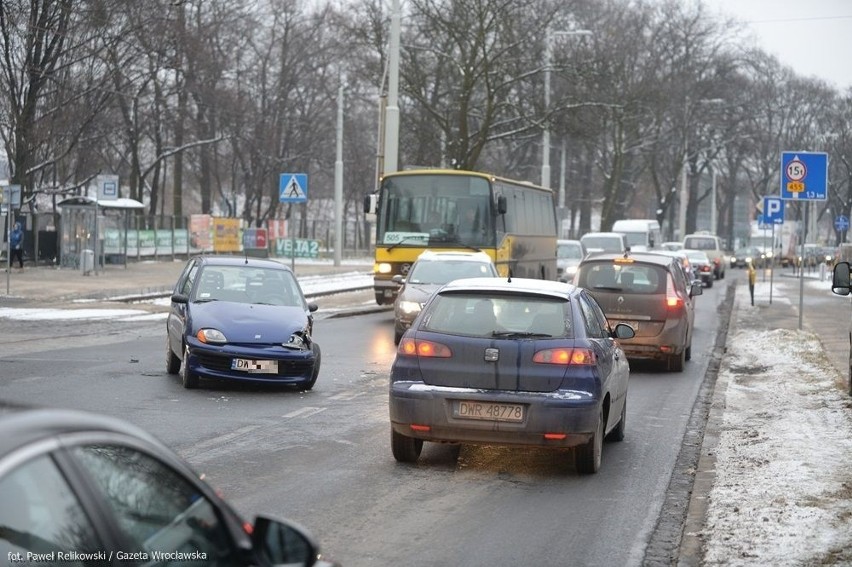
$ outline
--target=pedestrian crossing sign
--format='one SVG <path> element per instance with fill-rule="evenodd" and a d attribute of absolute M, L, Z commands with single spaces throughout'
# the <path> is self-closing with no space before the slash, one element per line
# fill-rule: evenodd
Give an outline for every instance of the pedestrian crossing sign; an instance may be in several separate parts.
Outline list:
<path fill-rule="evenodd" d="M 307 201 L 308 186 L 307 181 L 307 174 L 295 173 L 282 173 L 280 176 L 279 193 L 279 201 L 283 203 L 299 203 Z"/>

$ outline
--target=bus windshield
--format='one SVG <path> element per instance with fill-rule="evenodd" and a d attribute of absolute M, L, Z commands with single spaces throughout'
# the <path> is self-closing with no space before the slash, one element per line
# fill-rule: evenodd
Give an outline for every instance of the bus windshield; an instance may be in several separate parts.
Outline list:
<path fill-rule="evenodd" d="M 495 234 L 490 183 L 481 177 L 458 175 L 423 174 L 397 176 L 384 180 L 381 191 L 381 205 L 378 218 L 378 242 L 386 245 L 421 246 L 437 243 L 477 247 L 493 247 L 495 243 Z"/>

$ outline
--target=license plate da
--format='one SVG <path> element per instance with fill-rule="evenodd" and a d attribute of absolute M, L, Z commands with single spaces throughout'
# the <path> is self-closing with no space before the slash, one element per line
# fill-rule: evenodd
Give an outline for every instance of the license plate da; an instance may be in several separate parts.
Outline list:
<path fill-rule="evenodd" d="M 250 373 L 267 374 L 278 374 L 278 362 L 275 360 L 258 360 L 237 358 L 232 360 L 231 369 Z"/>
<path fill-rule="evenodd" d="M 523 422 L 525 415 L 525 406 L 518 404 L 495 403 L 471 401 L 456 401 L 454 409 L 454 417 L 464 419 L 512 422 Z"/>

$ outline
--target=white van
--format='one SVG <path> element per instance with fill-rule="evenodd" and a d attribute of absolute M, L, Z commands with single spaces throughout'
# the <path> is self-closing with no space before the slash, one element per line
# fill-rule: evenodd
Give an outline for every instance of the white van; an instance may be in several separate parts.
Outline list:
<path fill-rule="evenodd" d="M 613 225 L 612 232 L 620 232 L 626 235 L 631 251 L 643 251 L 654 250 L 658 248 L 662 242 L 660 225 L 657 220 L 649 219 L 627 219 L 616 221 Z"/>

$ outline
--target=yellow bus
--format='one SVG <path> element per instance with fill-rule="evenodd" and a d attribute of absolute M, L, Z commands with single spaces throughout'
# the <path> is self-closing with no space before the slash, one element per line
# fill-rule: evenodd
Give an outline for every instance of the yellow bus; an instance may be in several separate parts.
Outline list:
<path fill-rule="evenodd" d="M 557 215 L 552 191 L 535 185 L 477 172 L 457 170 L 424 169 L 390 173 L 383 177 L 377 194 L 369 195 L 365 200 L 365 212 L 376 214 L 376 246 L 374 270 L 374 287 L 377 304 L 388 304 L 394 301 L 399 286 L 391 279 L 396 275 L 404 275 L 423 250 L 473 250 L 486 252 L 492 259 L 501 275 L 556 280 Z"/>

